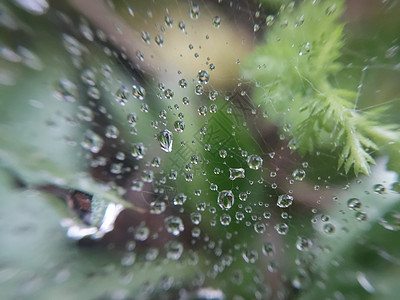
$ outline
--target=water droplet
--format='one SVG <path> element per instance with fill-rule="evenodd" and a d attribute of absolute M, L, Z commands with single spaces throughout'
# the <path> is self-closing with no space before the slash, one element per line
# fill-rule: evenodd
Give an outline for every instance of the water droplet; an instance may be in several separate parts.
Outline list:
<path fill-rule="evenodd" d="M 386 193 L 385 192 L 385 188 L 384 185 L 380 184 L 375 184 L 373 188 L 375 193 L 382 194 Z"/>
<path fill-rule="evenodd" d="M 131 190 L 134 191 L 141 191 L 143 187 L 143 182 L 138 180 L 133 180 L 131 186 Z"/>
<path fill-rule="evenodd" d="M 183 193 L 179 193 L 181 194 L 176 195 L 173 200 L 173 204 L 179 206 L 183 205 L 186 201 L 187 200 L 187 196 Z"/>
<path fill-rule="evenodd" d="M 79 106 L 78 108 L 77 117 L 81 120 L 86 121 L 88 122 L 93 120 L 93 112 L 89 107 L 83 106 Z"/>
<path fill-rule="evenodd" d="M 119 133 L 119 131 L 117 127 L 113 125 L 108 125 L 106 128 L 105 132 L 105 136 L 108 138 L 115 139 L 118 137 Z"/>
<path fill-rule="evenodd" d="M 143 158 L 144 156 L 145 148 L 144 150 L 144 145 L 141 143 L 136 143 L 138 144 L 133 144 L 133 146 L 131 154 L 134 158 L 138 159 L 138 160 Z"/>
<path fill-rule="evenodd" d="M 171 235 L 177 236 L 182 232 L 184 231 L 184 227 L 182 219 L 179 217 L 174 216 L 170 216 L 165 219 L 165 224 L 167 232 L 173 234 Z"/>
<path fill-rule="evenodd" d="M 203 94 L 204 90 L 204 87 L 200 84 L 199 84 L 195 86 L 195 94 L 199 96 Z"/>
<path fill-rule="evenodd" d="M 273 244 L 271 242 L 268 242 L 264 243 L 262 247 L 262 251 L 265 256 L 273 256 L 275 252 L 275 248 Z"/>
<path fill-rule="evenodd" d="M 155 41 L 157 45 L 161 47 L 162 46 L 164 42 L 163 37 L 162 35 L 158 35 L 155 37 Z"/>
<path fill-rule="evenodd" d="M 283 194 L 278 197 L 277 206 L 281 208 L 286 208 L 292 205 L 293 201 L 293 197 L 287 194 Z"/>
<path fill-rule="evenodd" d="M 175 241 L 171 241 L 167 243 L 165 247 L 166 251 L 167 251 L 166 254 L 167 259 L 174 260 L 178 260 L 181 256 L 183 252 L 183 245 L 179 242 Z"/>
<path fill-rule="evenodd" d="M 145 43 L 149 44 L 150 42 L 150 34 L 148 32 L 144 31 L 142 31 L 141 34 L 142 39 Z"/>
<path fill-rule="evenodd" d="M 83 71 L 81 75 L 81 78 L 84 83 L 90 86 L 94 86 L 95 84 L 95 75 L 93 71 L 89 69 L 87 69 Z"/>
<path fill-rule="evenodd" d="M 83 141 L 81 142 L 81 146 L 85 149 L 86 149 L 93 153 L 98 153 L 102 149 L 104 142 L 102 138 L 92 130 L 88 129 L 85 133 L 85 135 Z"/>
<path fill-rule="evenodd" d="M 144 241 L 148 238 L 150 233 L 150 229 L 147 226 L 141 225 L 135 229 L 134 235 L 134 239 L 138 241 Z"/>
<path fill-rule="evenodd" d="M 204 116 L 206 116 L 207 112 L 207 107 L 203 105 L 202 107 L 201 105 L 198 109 L 198 111 L 199 115 Z"/>
<path fill-rule="evenodd" d="M 115 99 L 117 102 L 123 106 L 125 105 L 128 99 L 128 95 L 129 91 L 128 90 L 125 86 L 121 86 L 116 93 L 116 95 Z"/>
<path fill-rule="evenodd" d="M 201 214 L 197 212 L 192 212 L 190 216 L 191 216 L 191 220 L 194 225 L 199 225 L 201 221 L 202 217 L 202 215 Z"/>
<path fill-rule="evenodd" d="M 219 28 L 221 23 L 221 18 L 219 16 L 215 16 L 212 20 L 212 22 L 214 26 L 214 27 Z"/>
<path fill-rule="evenodd" d="M 175 121 L 174 125 L 175 131 L 179 132 L 183 132 L 185 127 L 185 125 L 183 121 Z"/>
<path fill-rule="evenodd" d="M 229 168 L 230 175 L 229 179 L 232 180 L 234 180 L 238 178 L 245 178 L 245 170 L 242 168 Z"/>
<path fill-rule="evenodd" d="M 172 99 L 174 95 L 174 92 L 170 89 L 166 89 L 164 92 L 164 94 L 165 98 L 170 99 Z"/>
<path fill-rule="evenodd" d="M 254 228 L 255 232 L 261 234 L 265 232 L 266 227 L 264 223 L 260 222 L 257 222 L 254 224 Z"/>
<path fill-rule="evenodd" d="M 334 4 L 330 6 L 326 9 L 326 15 L 329 15 L 327 16 L 334 14 L 336 10 L 336 4 Z"/>
<path fill-rule="evenodd" d="M 289 230 L 289 226 L 285 223 L 278 223 L 280 224 L 276 224 L 274 227 L 278 234 L 282 235 L 286 235 L 287 234 Z"/>
<path fill-rule="evenodd" d="M 357 210 L 361 208 L 361 201 L 357 198 L 351 198 L 347 201 L 347 205 L 349 209 L 353 210 Z"/>
<path fill-rule="evenodd" d="M 325 224 L 323 227 L 323 231 L 328 234 L 333 234 L 335 232 L 335 228 L 333 224 L 329 223 Z"/>
<path fill-rule="evenodd" d="M 296 248 L 300 251 L 309 251 L 312 245 L 312 241 L 310 239 L 302 237 L 299 236 L 296 242 Z"/>
<path fill-rule="evenodd" d="M 63 100 L 70 102 L 75 102 L 77 97 L 78 97 L 78 89 L 75 83 L 66 78 L 61 78 L 63 79 L 60 79 L 58 84 L 59 84 L 58 90 L 60 93 Z"/>
<path fill-rule="evenodd" d="M 251 250 L 247 250 L 242 252 L 242 257 L 246 263 L 250 263 L 253 264 L 257 261 L 258 257 L 258 255 L 257 251 Z"/>
<path fill-rule="evenodd" d="M 173 23 L 173 18 L 171 16 L 167 15 L 165 17 L 165 22 L 166 26 L 171 27 L 172 27 Z"/>
<path fill-rule="evenodd" d="M 169 130 L 165 129 L 158 135 L 158 140 L 160 143 L 161 149 L 166 152 L 170 152 L 172 151 L 172 147 L 173 141 L 172 134 Z"/>
<path fill-rule="evenodd" d="M 166 210 L 166 203 L 164 201 L 156 200 L 150 203 L 150 213 L 158 215 L 162 213 Z"/>
<path fill-rule="evenodd" d="M 178 24 L 179 29 L 182 31 L 186 30 L 185 29 L 185 23 L 182 21 L 181 20 Z"/>
<path fill-rule="evenodd" d="M 298 181 L 302 181 L 305 177 L 306 176 L 306 172 L 302 169 L 295 169 L 297 170 L 293 171 L 292 175 L 294 179 Z"/>
<path fill-rule="evenodd" d="M 189 103 L 189 98 L 187 97 L 183 97 L 182 100 L 183 104 L 188 105 Z"/>
<path fill-rule="evenodd" d="M 187 81 L 184 79 L 180 79 L 178 83 L 181 88 L 186 88 L 187 86 Z"/>
<path fill-rule="evenodd" d="M 190 17 L 193 19 L 198 19 L 199 15 L 199 6 L 195 4 L 193 4 L 190 9 Z"/>
<path fill-rule="evenodd" d="M 133 127 L 136 125 L 136 121 L 137 121 L 135 113 L 129 113 L 127 119 L 130 126 Z"/>
<path fill-rule="evenodd" d="M 357 211 L 355 215 L 355 216 L 358 221 L 366 221 L 367 219 L 367 214 L 365 212 Z"/>
<path fill-rule="evenodd" d="M 217 201 L 220 207 L 224 210 L 228 210 L 233 206 L 234 202 L 234 196 L 231 190 L 224 190 L 220 192 L 219 192 Z"/>
<path fill-rule="evenodd" d="M 209 73 L 205 70 L 200 70 L 197 77 L 198 83 L 206 84 L 208 83 L 210 78 Z"/>
<path fill-rule="evenodd" d="M 136 85 L 132 85 L 132 94 L 136 99 L 143 100 L 145 96 L 145 92 L 144 88 L 139 86 L 138 88 Z"/>
<path fill-rule="evenodd" d="M 258 169 L 262 167 L 263 161 L 263 160 L 260 156 L 256 155 L 250 155 L 247 160 L 248 165 L 250 169 L 258 170 Z"/>
<path fill-rule="evenodd" d="M 225 150 L 221 150 L 220 149 L 219 154 L 221 158 L 225 158 L 227 155 L 227 151 Z"/>
<path fill-rule="evenodd" d="M 391 211 L 386 214 L 385 214 L 383 218 L 379 220 L 379 224 L 383 226 L 384 228 L 389 230 L 392 231 L 400 231 L 400 213 L 397 211 Z"/>
<path fill-rule="evenodd" d="M 215 101 L 217 99 L 218 93 L 217 91 L 213 90 L 214 91 L 210 91 L 209 94 L 209 98 L 211 101 Z"/>
<path fill-rule="evenodd" d="M 230 224 L 231 220 L 231 216 L 227 214 L 226 215 L 225 213 L 220 216 L 220 221 L 221 225 L 226 226 L 228 226 Z"/>
<path fill-rule="evenodd" d="M 241 193 L 240 192 L 239 197 L 240 200 L 245 202 L 246 201 L 248 196 L 247 193 Z"/>

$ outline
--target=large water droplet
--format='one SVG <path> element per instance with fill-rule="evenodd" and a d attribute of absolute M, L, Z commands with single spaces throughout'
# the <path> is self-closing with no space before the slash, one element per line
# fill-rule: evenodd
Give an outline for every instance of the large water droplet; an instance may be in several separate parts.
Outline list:
<path fill-rule="evenodd" d="M 347 205 L 349 209 L 353 210 L 357 210 L 361 208 L 361 201 L 357 198 L 351 198 L 347 201 Z"/>
<path fill-rule="evenodd" d="M 172 150 L 173 139 L 172 134 L 169 130 L 165 129 L 158 135 L 158 140 L 160 143 L 161 149 L 166 152 L 171 152 Z"/>
<path fill-rule="evenodd" d="M 184 229 L 184 227 L 182 219 L 179 217 L 174 216 L 170 216 L 165 219 L 165 225 L 168 232 L 175 236 L 178 236 Z"/>
<path fill-rule="evenodd" d="M 234 180 L 238 178 L 245 178 L 245 170 L 242 168 L 229 168 L 230 175 L 229 179 L 232 180 Z"/>
<path fill-rule="evenodd" d="M 233 206 L 234 202 L 234 196 L 231 190 L 224 190 L 220 192 L 219 192 L 217 201 L 220 207 L 225 210 L 228 210 Z"/>
<path fill-rule="evenodd" d="M 277 206 L 281 208 L 286 208 L 292 205 L 293 201 L 293 197 L 289 195 L 285 194 L 278 196 Z"/>
<path fill-rule="evenodd" d="M 250 155 L 247 160 L 248 165 L 250 169 L 258 170 L 258 169 L 262 167 L 263 161 L 263 160 L 260 156 L 256 155 Z"/>
<path fill-rule="evenodd" d="M 128 90 L 125 86 L 121 86 L 116 93 L 116 95 L 115 99 L 117 102 L 123 106 L 125 105 L 128 99 L 128 95 L 129 91 Z"/>
<path fill-rule="evenodd" d="M 197 79 L 199 83 L 206 84 L 208 83 L 210 78 L 209 73 L 205 70 L 200 70 L 198 73 Z"/>
<path fill-rule="evenodd" d="M 97 153 L 102 149 L 104 142 L 102 138 L 97 134 L 91 130 L 90 129 L 86 131 L 84 139 L 81 143 L 81 146 L 86 149 L 93 153 Z"/>

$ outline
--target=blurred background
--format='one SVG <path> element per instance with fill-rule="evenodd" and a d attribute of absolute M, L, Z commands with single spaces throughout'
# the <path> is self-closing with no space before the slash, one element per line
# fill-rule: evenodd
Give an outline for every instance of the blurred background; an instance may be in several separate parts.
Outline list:
<path fill-rule="evenodd" d="M 245 76 L 249 60 L 274 27 L 297 26 L 284 18 L 286 11 L 299 9 L 303 1 L 266 0 L 260 1 L 93 1 L 7 0 L 0 4 L 0 238 L 0 298 L 5 299 L 380 299 L 397 299 L 399 270 L 400 190 L 397 171 L 400 164 L 395 158 L 372 152 L 376 160 L 370 176 L 347 174 L 337 167 L 337 156 L 325 148 L 302 157 L 288 146 L 290 128 L 281 125 L 279 113 L 264 108 L 256 99 L 265 86 Z M 339 88 L 355 91 L 357 95 L 356 110 L 365 114 L 377 108 L 385 108 L 381 116 L 382 124 L 399 124 L 400 40 L 399 1 L 374 1 L 344 0 L 344 13 L 337 18 L 345 24 L 340 70 L 330 80 Z M 335 13 L 334 6 L 342 1 L 316 1 L 322 18 Z M 290 111 L 290 100 L 282 106 Z"/>

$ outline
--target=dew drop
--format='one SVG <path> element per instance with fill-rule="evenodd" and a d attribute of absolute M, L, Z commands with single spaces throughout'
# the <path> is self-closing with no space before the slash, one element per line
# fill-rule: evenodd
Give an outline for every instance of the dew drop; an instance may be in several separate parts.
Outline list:
<path fill-rule="evenodd" d="M 296 242 L 296 248 L 300 251 L 309 251 L 312 245 L 312 241 L 310 239 L 302 237 L 299 236 Z"/>
<path fill-rule="evenodd" d="M 175 121 L 174 126 L 175 131 L 179 132 L 183 132 L 185 127 L 185 123 L 182 121 Z"/>
<path fill-rule="evenodd" d="M 260 156 L 256 155 L 250 155 L 247 160 L 248 165 L 250 169 L 258 170 L 258 169 L 262 167 L 263 161 L 263 160 Z"/>
<path fill-rule="evenodd" d="M 375 193 L 379 194 L 383 194 L 385 193 L 385 189 L 384 185 L 380 184 L 375 184 L 377 185 L 374 185 L 373 189 Z"/>
<path fill-rule="evenodd" d="M 231 216 L 227 214 L 225 214 L 225 213 L 221 215 L 220 220 L 221 225 L 226 226 L 228 226 L 230 224 L 231 220 Z"/>
<path fill-rule="evenodd" d="M 164 95 L 166 99 L 172 99 L 174 95 L 174 93 L 171 89 L 167 89 L 164 91 Z"/>
<path fill-rule="evenodd" d="M 221 18 L 219 16 L 215 16 L 212 20 L 212 25 L 213 23 L 214 27 L 219 28 L 221 23 Z"/>
<path fill-rule="evenodd" d="M 132 94 L 136 99 L 143 100 L 145 96 L 145 90 L 144 88 L 139 86 L 138 88 L 136 85 L 133 85 L 132 88 Z"/>
<path fill-rule="evenodd" d="M 166 26 L 171 27 L 172 27 L 173 23 L 173 19 L 170 15 L 166 15 L 165 18 L 165 22 Z"/>
<path fill-rule="evenodd" d="M 282 235 L 286 235 L 287 234 L 289 230 L 289 226 L 285 223 L 278 223 L 280 224 L 276 224 L 274 227 L 278 234 Z"/>
<path fill-rule="evenodd" d="M 178 83 L 181 88 L 186 88 L 187 86 L 187 81 L 184 79 L 180 79 Z"/>
<path fill-rule="evenodd" d="M 206 116 L 207 112 L 207 107 L 203 105 L 202 107 L 201 105 L 198 109 L 198 111 L 199 115 L 204 116 Z"/>
<path fill-rule="evenodd" d="M 155 37 L 155 41 L 157 45 L 161 47 L 163 45 L 164 41 L 164 40 L 162 35 L 158 35 Z"/>
<path fill-rule="evenodd" d="M 128 90 L 125 86 L 121 86 L 116 93 L 116 95 L 115 99 L 117 102 L 123 106 L 125 105 L 128 99 L 128 95 L 129 91 Z"/>
<path fill-rule="evenodd" d="M 228 210 L 233 206 L 234 202 L 234 196 L 231 190 L 224 190 L 220 192 L 219 192 L 217 201 L 219 206 L 224 210 Z"/>
<path fill-rule="evenodd" d="M 303 169 L 295 169 L 297 170 L 293 171 L 292 175 L 295 180 L 299 181 L 303 181 L 304 177 L 305 179 L 306 173 Z"/>
<path fill-rule="evenodd" d="M 229 168 L 230 175 L 229 179 L 232 180 L 234 180 L 240 178 L 245 178 L 245 170 L 242 168 Z"/>
<path fill-rule="evenodd" d="M 150 42 L 150 34 L 148 32 L 144 31 L 142 31 L 141 34 L 142 39 L 145 43 L 149 44 Z"/>
<path fill-rule="evenodd" d="M 164 201 L 156 200 L 150 203 L 150 213 L 158 215 L 162 213 L 166 210 L 166 203 Z"/>
<path fill-rule="evenodd" d="M 88 129 L 85 133 L 85 135 L 83 141 L 81 142 L 81 146 L 85 149 L 86 149 L 93 153 L 98 153 L 102 149 L 104 142 L 102 138 L 92 130 Z"/>
<path fill-rule="evenodd" d="M 173 234 L 171 235 L 177 236 L 182 232 L 184 231 L 184 227 L 182 219 L 179 217 L 174 216 L 170 216 L 165 219 L 165 224 L 167 232 Z"/>
<path fill-rule="evenodd" d="M 191 216 L 191 220 L 194 225 L 199 225 L 201 221 L 202 217 L 202 215 L 201 214 L 197 212 L 192 212 L 190 216 Z"/>
<path fill-rule="evenodd" d="M 108 138 L 112 139 L 116 139 L 118 137 L 119 133 L 119 131 L 117 127 L 113 125 L 108 125 L 106 128 L 105 132 L 105 136 Z"/>
<path fill-rule="evenodd" d="M 166 244 L 165 248 L 167 252 L 166 253 L 166 258 L 172 260 L 178 260 L 181 256 L 183 252 L 183 247 L 182 243 L 175 241 L 171 241 Z"/>
<path fill-rule="evenodd" d="M 129 113 L 127 118 L 128 122 L 128 124 L 132 127 L 134 127 L 136 124 L 137 119 L 135 113 Z"/>
<path fill-rule="evenodd" d="M 361 201 L 357 198 L 350 198 L 347 202 L 347 204 L 348 208 L 352 210 L 356 210 L 360 209 L 362 204 L 361 205 Z"/>
<path fill-rule="evenodd" d="M 257 261 L 258 257 L 258 253 L 256 251 L 252 250 L 247 250 L 242 252 L 242 257 L 246 263 L 254 264 Z"/>
<path fill-rule="evenodd" d="M 176 195 L 173 200 L 173 204 L 177 206 L 181 206 L 182 205 L 186 202 L 187 198 L 187 196 L 183 193 L 179 193 L 181 194 Z"/>
<path fill-rule="evenodd" d="M 166 152 L 171 152 L 172 150 L 173 139 L 172 138 L 172 134 L 169 130 L 165 129 L 158 135 L 158 140 L 160 143 L 161 149 Z"/>
<path fill-rule="evenodd" d="M 277 206 L 281 208 L 286 208 L 292 205 L 293 201 L 293 197 L 287 194 L 283 194 L 278 197 Z"/>
<path fill-rule="evenodd" d="M 256 233 L 262 234 L 264 233 L 266 228 L 264 223 L 260 222 L 256 222 L 254 225 L 254 229 Z"/>
<path fill-rule="evenodd" d="M 143 158 L 144 156 L 145 148 L 144 150 L 144 145 L 141 143 L 136 143 L 138 144 L 134 144 L 133 147 L 131 154 L 134 158 L 138 159 L 138 160 Z"/>
<path fill-rule="evenodd" d="M 195 94 L 199 96 L 203 94 L 204 90 L 204 87 L 200 84 L 199 84 L 195 86 Z"/>
<path fill-rule="evenodd" d="M 198 73 L 197 77 L 198 83 L 206 84 L 208 83 L 210 78 L 209 73 L 205 70 L 200 70 Z"/>
<path fill-rule="evenodd" d="M 199 10 L 200 10 L 198 5 L 194 4 L 193 4 L 190 9 L 190 17 L 193 19 L 198 19 L 199 15 Z"/>
<path fill-rule="evenodd" d="M 182 21 L 181 20 L 178 24 L 179 29 L 182 31 L 186 30 L 185 29 L 185 23 Z"/>

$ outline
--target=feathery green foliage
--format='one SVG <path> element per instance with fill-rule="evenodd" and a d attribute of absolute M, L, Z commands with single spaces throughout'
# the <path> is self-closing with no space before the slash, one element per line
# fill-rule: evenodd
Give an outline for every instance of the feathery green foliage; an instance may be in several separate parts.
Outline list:
<path fill-rule="evenodd" d="M 266 40 L 254 52 L 244 65 L 244 76 L 258 83 L 254 101 L 268 111 L 272 121 L 288 128 L 291 136 L 289 146 L 303 154 L 326 149 L 338 153 L 338 168 L 344 167 L 346 174 L 353 167 L 355 173 L 370 174 L 370 164 L 374 164 L 374 159 L 371 155 L 371 151 L 376 151 L 383 145 L 389 145 L 393 155 L 398 156 L 400 133 L 394 126 L 382 126 L 376 119 L 379 111 L 367 114 L 356 110 L 359 96 L 356 92 L 339 88 L 332 83 L 332 79 L 343 68 L 339 61 L 343 45 L 344 25 L 339 21 L 343 10 L 343 0 L 321 1 L 308 0 L 297 4 L 282 5 L 271 28 L 266 34 Z"/>

